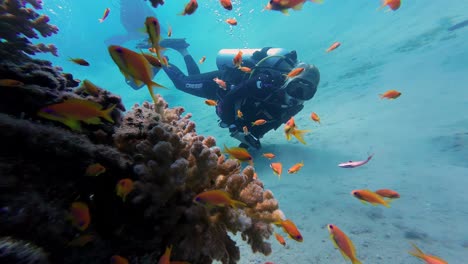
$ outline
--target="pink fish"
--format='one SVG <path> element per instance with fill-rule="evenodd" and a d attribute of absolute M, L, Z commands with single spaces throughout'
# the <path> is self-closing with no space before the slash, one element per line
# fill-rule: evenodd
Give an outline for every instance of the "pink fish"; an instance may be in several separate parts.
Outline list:
<path fill-rule="evenodd" d="M 353 168 L 361 166 L 369 162 L 372 158 L 374 154 L 370 154 L 367 159 L 362 161 L 351 161 L 338 164 L 339 167 L 344 168 Z"/>

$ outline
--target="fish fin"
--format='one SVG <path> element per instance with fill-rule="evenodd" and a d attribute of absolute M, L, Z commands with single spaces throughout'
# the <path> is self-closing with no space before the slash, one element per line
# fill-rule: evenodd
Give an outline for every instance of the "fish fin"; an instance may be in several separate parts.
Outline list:
<path fill-rule="evenodd" d="M 81 105 L 85 105 L 90 107 L 98 109 L 102 109 L 102 105 L 98 103 L 91 101 L 83 99 L 75 98 L 70 98 L 65 101 L 65 102 L 70 103 L 76 103 Z"/>
<path fill-rule="evenodd" d="M 324 2 L 324 0 L 310 0 L 311 2 L 319 4 L 323 4 Z"/>
<path fill-rule="evenodd" d="M 133 82 L 138 86 L 144 85 L 143 84 L 143 82 L 141 80 L 135 79 L 133 77 Z"/>
<path fill-rule="evenodd" d="M 234 200 L 231 199 L 230 205 L 232 206 L 230 207 L 237 208 L 235 209 L 242 207 L 247 207 L 247 204 L 244 203 L 240 201 Z"/>
<path fill-rule="evenodd" d="M 297 5 L 292 7 L 293 10 L 297 11 L 301 10 L 303 6 L 303 2 Z"/>
<path fill-rule="evenodd" d="M 224 148 L 223 153 L 230 154 L 229 149 L 224 143 Z"/>
<path fill-rule="evenodd" d="M 90 118 L 82 121 L 85 123 L 88 124 L 92 124 L 97 125 L 102 123 L 99 117 L 92 117 L 94 118 Z"/>
<path fill-rule="evenodd" d="M 154 87 L 159 88 L 169 89 L 153 81 L 151 81 L 151 82 L 147 84 L 148 88 L 148 89 L 153 100 L 155 102 L 157 101 L 154 94 Z"/>
<path fill-rule="evenodd" d="M 79 121 L 74 119 L 68 119 L 64 118 L 63 120 L 55 120 L 61 122 L 70 128 L 75 131 L 81 131 L 81 126 Z"/>
<path fill-rule="evenodd" d="M 289 16 L 289 13 L 287 9 L 282 9 L 281 12 L 285 15 Z"/>
<path fill-rule="evenodd" d="M 413 243 L 410 244 L 413 246 L 413 251 L 409 251 L 408 253 L 416 257 L 423 259 L 424 255 L 425 256 L 424 252 L 420 249 Z"/>
<path fill-rule="evenodd" d="M 101 117 L 108 121 L 112 123 L 114 123 L 114 121 L 111 117 L 111 112 L 115 109 L 116 105 L 112 105 L 112 106 L 106 109 L 101 111 Z"/>
<path fill-rule="evenodd" d="M 292 133 L 297 139 L 299 141 L 303 144 L 306 145 L 306 143 L 303 138 L 303 135 L 306 133 L 310 132 L 310 130 L 295 130 Z"/>

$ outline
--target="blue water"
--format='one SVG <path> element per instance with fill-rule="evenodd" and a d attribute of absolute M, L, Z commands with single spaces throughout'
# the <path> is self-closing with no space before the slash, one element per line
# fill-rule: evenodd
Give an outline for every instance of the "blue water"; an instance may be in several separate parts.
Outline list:
<path fill-rule="evenodd" d="M 289 17 L 274 11 L 262 11 L 266 1 L 233 1 L 233 11 L 225 11 L 216 0 L 200 0 L 198 9 L 193 16 L 177 16 L 183 10 L 185 2 L 168 0 L 165 5 L 152 10 L 164 26 L 172 25 L 174 38 L 185 37 L 190 44 L 189 50 L 196 60 L 206 55 L 206 62 L 200 66 L 202 72 L 216 70 L 215 57 L 220 48 L 255 48 L 270 46 L 296 50 L 300 60 L 317 65 L 321 73 L 321 81 L 316 95 L 295 118 L 299 128 L 314 130 L 305 137 L 307 145 L 285 139 L 281 128 L 266 135 L 262 140 L 264 148 L 255 155 L 255 167 L 266 188 L 272 190 L 286 216 L 296 223 L 304 238 L 302 244 L 289 239 L 285 248 L 271 238 L 273 253 L 267 257 L 252 253 L 246 243 L 239 240 L 242 255 L 240 263 L 331 263 L 336 264 L 347 263 L 328 239 L 327 224 L 334 223 L 348 235 L 355 245 L 358 258 L 364 263 L 383 264 L 414 264 L 423 262 L 406 253 L 411 249 L 410 242 L 417 244 L 424 252 L 438 256 L 453 264 L 468 263 L 468 84 L 468 27 L 447 31 L 449 27 L 468 18 L 468 0 L 434 1 L 404 1 L 400 9 L 394 12 L 375 11 L 380 4 L 379 0 L 330 0 L 321 5 L 306 3 L 301 11 L 290 11 Z M 45 12 L 60 29 L 60 33 L 47 39 L 45 43 L 56 43 L 61 57 L 41 56 L 52 61 L 79 79 L 87 79 L 121 96 L 127 109 L 150 98 L 146 87 L 136 92 L 124 84 L 122 75 L 110 58 L 104 40 L 125 31 L 120 22 L 119 0 L 91 1 L 44 0 Z M 238 145 L 226 132 L 217 126 L 217 117 L 213 109 L 205 105 L 203 100 L 176 90 L 162 71 L 154 80 L 171 89 L 159 91 L 171 106 L 182 106 L 192 114 L 199 134 L 216 136 L 218 145 Z M 402 197 L 392 203 L 390 208 L 363 205 L 349 194 L 353 189 L 395 189 Z M 285 171 L 280 181 L 270 170 L 269 161 L 258 155 L 264 152 L 274 152 L 286 171 L 292 165 L 303 160 L 305 165 L 299 173 L 288 175 Z M 365 159 L 370 151 L 376 154 L 363 168 L 341 169 L 336 165 L 344 161 Z M 402 97 L 392 101 L 379 99 L 377 95 L 391 89 L 402 91 Z M 68 56 L 85 58 L 91 63 L 91 67 L 81 67 L 67 61 Z M 181 65 L 182 61 L 179 54 L 168 50 L 167 55 L 174 64 Z M 342 46 L 329 54 L 323 51 L 335 41 L 340 41 Z M 108 6 L 112 9 L 108 18 L 102 25 L 97 21 Z M 323 121 L 321 125 L 312 122 L 309 116 L 312 111 L 317 112 Z M 223 22 L 228 16 L 238 19 L 238 26 L 232 27 Z M 123 45 L 133 49 L 135 41 Z M 134 17 L 141 20 L 142 28 L 144 17 Z"/>

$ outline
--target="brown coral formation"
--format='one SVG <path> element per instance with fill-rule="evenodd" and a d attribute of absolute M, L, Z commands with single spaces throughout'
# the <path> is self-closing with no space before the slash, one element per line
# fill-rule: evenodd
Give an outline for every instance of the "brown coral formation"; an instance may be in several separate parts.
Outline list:
<path fill-rule="evenodd" d="M 225 231 L 234 233 L 241 232 L 243 237 L 252 247 L 253 251 L 267 254 L 271 252 L 270 244 L 264 241 L 272 232 L 271 222 L 275 219 L 273 214 L 278 208 L 278 204 L 273 198 L 271 192 L 265 192 L 261 182 L 253 179 L 254 170 L 249 166 L 242 171 L 239 163 L 233 160 L 219 160 L 223 155 L 212 137 L 204 137 L 196 134 L 194 123 L 187 116 L 183 117 L 183 108 L 170 109 L 160 96 L 155 105 L 146 103 L 141 106 L 137 105 L 124 117 L 122 126 L 116 131 L 115 138 L 119 150 L 133 156 L 136 162 L 134 169 L 136 177 L 136 189 L 130 195 L 132 205 L 143 209 L 142 213 L 148 219 L 158 219 L 159 223 L 153 223 L 153 229 L 159 234 L 159 240 L 151 243 L 161 243 L 161 248 L 169 244 L 179 245 L 173 249 L 173 254 L 179 259 L 186 259 L 196 263 L 210 263 L 210 260 L 217 259 L 225 263 L 235 263 L 239 258 L 239 251 Z M 242 201 L 249 206 L 245 209 L 218 208 L 210 209 L 192 202 L 193 197 L 200 192 L 212 189 L 222 189 L 228 191 L 234 199 Z M 130 236 L 133 232 L 130 228 L 125 236 Z"/>
<path fill-rule="evenodd" d="M 172 260 L 187 260 L 191 263 L 210 263 L 214 260 L 235 264 L 240 258 L 239 249 L 228 233 L 241 233 L 243 239 L 251 245 L 253 252 L 271 253 L 270 243 L 264 241 L 273 233 L 271 223 L 283 217 L 271 192 L 265 191 L 262 183 L 254 178 L 254 167 L 242 168 L 237 161 L 225 158 L 213 137 L 197 135 L 194 123 L 181 107 L 171 109 L 159 95 L 155 104 L 135 105 L 132 110 L 122 116 L 123 106 L 119 97 L 99 88 L 99 94 L 89 95 L 82 89 L 73 89 L 80 83 L 70 74 L 66 74 L 49 62 L 28 57 L 39 50 L 50 51 L 44 44 L 32 45 L 30 38 L 55 34 L 58 29 L 48 24 L 48 18 L 27 7 L 41 8 L 40 1 L 7 0 L 0 3 L 0 38 L 5 39 L 0 44 L 0 56 L 4 56 L 0 64 L 0 79 L 13 79 L 24 83 L 17 87 L 0 87 L 0 209 L 0 249 L 11 249 L 0 254 L 0 263 L 10 263 L 14 257 L 29 256 L 21 263 L 26 263 L 34 257 L 40 259 L 40 263 L 107 263 L 112 255 L 120 255 L 128 258 L 133 263 L 155 263 L 168 245 L 173 245 Z M 111 115 L 115 123 L 85 124 L 79 133 L 58 122 L 37 117 L 38 110 L 48 105 L 62 102 L 68 98 L 81 98 L 101 104 L 105 109 L 114 104 L 118 106 Z M 235 199 L 247 204 L 246 208 L 209 208 L 191 201 L 199 193 L 215 189 L 225 190 Z M 91 217 L 89 227 L 83 231 L 73 226 L 69 212 L 70 204 L 77 201 L 87 204 Z M 133 179 L 134 187 L 123 202 L 115 193 L 116 183 L 122 179 Z M 106 168 L 105 173 L 95 177 L 84 176 L 86 168 L 97 162 Z M 83 237 L 89 238 L 87 243 L 75 242 Z"/>

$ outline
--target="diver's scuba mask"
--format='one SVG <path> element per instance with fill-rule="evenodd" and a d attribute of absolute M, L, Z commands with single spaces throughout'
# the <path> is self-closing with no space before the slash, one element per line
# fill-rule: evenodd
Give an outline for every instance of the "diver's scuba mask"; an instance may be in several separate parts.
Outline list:
<path fill-rule="evenodd" d="M 304 63 L 299 63 L 294 67 L 297 68 L 303 67 L 304 71 L 300 74 L 292 78 L 287 79 L 283 86 L 279 89 L 284 91 L 285 103 L 288 105 L 296 105 L 302 103 L 307 100 L 309 100 L 315 95 L 320 78 L 320 75 L 318 70 L 315 66 Z"/>

